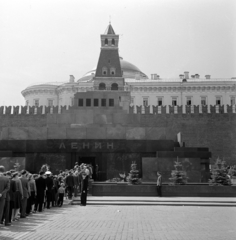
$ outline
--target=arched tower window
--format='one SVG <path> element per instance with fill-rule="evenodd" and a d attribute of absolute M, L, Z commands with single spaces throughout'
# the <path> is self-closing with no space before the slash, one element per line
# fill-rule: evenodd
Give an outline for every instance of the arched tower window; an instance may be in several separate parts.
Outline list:
<path fill-rule="evenodd" d="M 105 39 L 105 45 L 108 45 L 108 39 Z"/>
<path fill-rule="evenodd" d="M 106 87 L 105 83 L 100 83 L 99 86 L 99 90 L 105 90 L 106 88 Z"/>
<path fill-rule="evenodd" d="M 115 40 L 113 38 L 112 40 L 112 44 L 114 47 L 115 43 Z"/>
<path fill-rule="evenodd" d="M 116 70 L 113 66 L 111 69 L 110 67 L 110 75 L 115 75 L 116 74 Z"/>
<path fill-rule="evenodd" d="M 113 83 L 111 86 L 111 90 L 118 90 L 118 84 L 117 83 Z"/>
<path fill-rule="evenodd" d="M 104 67 L 102 69 L 102 75 L 107 75 L 107 69 L 108 68 Z"/>

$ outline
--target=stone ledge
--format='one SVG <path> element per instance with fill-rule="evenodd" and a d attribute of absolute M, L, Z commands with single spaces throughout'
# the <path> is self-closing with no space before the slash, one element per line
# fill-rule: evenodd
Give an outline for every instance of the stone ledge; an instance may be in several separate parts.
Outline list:
<path fill-rule="evenodd" d="M 163 197 L 221 197 L 236 197 L 236 186 L 212 186 L 200 184 L 201 185 L 194 185 L 178 185 L 177 186 L 165 185 L 162 186 L 162 191 Z M 92 184 L 92 195 L 95 196 L 157 196 L 156 185 L 149 185 L 145 184 L 137 185 L 125 185 L 113 183 L 114 184 L 98 184 L 94 183 L 96 184 Z"/>

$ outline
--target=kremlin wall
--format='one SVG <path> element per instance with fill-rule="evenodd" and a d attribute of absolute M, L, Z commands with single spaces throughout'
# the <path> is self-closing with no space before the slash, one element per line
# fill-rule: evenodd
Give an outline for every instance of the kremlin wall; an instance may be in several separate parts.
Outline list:
<path fill-rule="evenodd" d="M 168 166 L 169 172 L 176 157 L 191 160 L 192 157 L 197 157 L 202 169 L 203 161 L 213 162 L 218 156 L 225 159 L 230 166 L 236 164 L 236 114 L 232 113 L 203 113 L 185 114 L 181 113 L 141 114 L 128 113 L 123 103 L 123 107 L 118 106 L 101 108 L 96 109 L 93 107 L 72 107 L 68 110 L 62 108 L 61 113 L 53 112 L 44 114 L 40 113 L 34 114 L 34 110 L 26 114 L 23 113 L 19 114 L 0 114 L 0 153 L 2 157 L 12 156 L 25 158 L 25 167 L 36 173 L 39 167 L 46 162 L 50 164 L 54 172 L 66 168 L 72 168 L 75 161 L 91 161 L 98 164 L 102 171 L 100 180 L 106 180 L 116 176 L 118 172 L 129 168 L 129 164 L 133 159 L 137 161 L 139 168 L 143 166 L 151 159 L 156 159 L 159 151 L 159 159 L 162 153 L 168 152 L 168 159 L 171 159 L 171 165 Z M 181 148 L 177 138 L 178 133 L 182 133 L 182 141 L 185 146 Z M 195 156 L 193 149 L 198 149 L 204 155 L 199 155 Z M 152 168 L 154 165 L 157 171 L 159 167 L 154 163 L 148 166 Z M 176 148 L 182 149 L 185 153 L 178 151 L 176 153 Z M 202 180 L 194 177 L 194 181 L 199 182 Z M 209 149 L 211 156 L 207 153 L 203 153 Z M 58 107 L 52 110 L 58 111 Z M 204 182 L 208 182 L 206 178 Z"/>

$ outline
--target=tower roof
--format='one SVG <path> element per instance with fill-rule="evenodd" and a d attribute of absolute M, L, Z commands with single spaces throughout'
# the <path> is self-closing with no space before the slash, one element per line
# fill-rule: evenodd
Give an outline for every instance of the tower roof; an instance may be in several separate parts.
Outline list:
<path fill-rule="evenodd" d="M 104 34 L 107 35 L 111 34 L 115 34 L 115 33 L 110 23 L 109 24 Z"/>

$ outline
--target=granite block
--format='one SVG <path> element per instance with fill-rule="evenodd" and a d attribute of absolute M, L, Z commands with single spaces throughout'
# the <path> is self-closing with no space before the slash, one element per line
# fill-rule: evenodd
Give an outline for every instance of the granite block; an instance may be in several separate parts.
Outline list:
<path fill-rule="evenodd" d="M 26 140 L 9 140 L 8 143 L 8 149 L 12 151 L 13 153 L 17 153 L 18 157 L 19 155 L 19 153 L 23 153 L 23 155 L 25 154 L 26 150 Z"/>
<path fill-rule="evenodd" d="M 0 140 L 0 151 L 8 151 L 9 150 L 8 145 L 8 140 Z"/>
<path fill-rule="evenodd" d="M 11 140 L 27 140 L 28 138 L 28 131 L 26 127 L 9 127 L 8 130 L 8 139 Z"/>
<path fill-rule="evenodd" d="M 165 140 L 166 138 L 166 128 L 164 127 L 147 127 L 146 129 L 145 127 L 145 131 L 146 139 L 149 140 Z"/>
<path fill-rule="evenodd" d="M 64 127 L 50 127 L 52 128 L 48 128 L 47 134 L 47 138 L 50 139 L 66 139 L 66 128 Z"/>
<path fill-rule="evenodd" d="M 127 114 L 123 113 L 114 113 L 113 116 L 113 123 L 116 124 L 120 124 L 125 126 L 126 125 L 132 121 L 132 115 Z"/>
<path fill-rule="evenodd" d="M 104 127 L 95 128 L 93 127 L 87 127 L 87 139 L 105 139 L 107 138 L 106 133 L 106 128 Z"/>
<path fill-rule="evenodd" d="M 157 160 L 155 156 L 155 158 L 147 157 L 143 157 L 142 160 L 142 182 L 156 182 L 157 178 Z"/>
<path fill-rule="evenodd" d="M 93 124 L 94 114 L 92 110 L 79 110 L 75 113 L 76 115 L 74 124 L 75 123 L 84 125 Z"/>
<path fill-rule="evenodd" d="M 26 152 L 29 153 L 43 152 L 47 152 L 48 151 L 47 146 L 47 140 L 29 140 L 27 141 L 26 142 Z"/>
<path fill-rule="evenodd" d="M 80 127 L 76 127 L 78 128 L 68 128 L 66 129 L 66 133 L 67 139 L 86 139 L 86 128 Z"/>
<path fill-rule="evenodd" d="M 58 114 L 57 117 L 57 123 L 60 124 L 70 124 L 75 122 L 75 114 L 71 113 L 64 113 L 62 114 Z"/>
<path fill-rule="evenodd" d="M 126 131 L 125 127 L 123 127 L 118 125 L 114 127 L 107 127 L 107 139 L 126 139 Z"/>
<path fill-rule="evenodd" d="M 112 124 L 112 115 L 110 114 L 97 114 L 95 115 L 94 113 L 94 118 L 93 122 L 96 124 L 102 125 L 111 124 Z"/>
<path fill-rule="evenodd" d="M 8 140 L 8 127 L 3 127 L 1 128 L 0 129 L 0 140 Z"/>
<path fill-rule="evenodd" d="M 28 127 L 28 140 L 46 140 L 47 138 L 47 127 Z"/>
<path fill-rule="evenodd" d="M 136 127 L 132 128 L 133 127 L 127 127 L 126 130 L 126 139 L 129 140 L 138 140 L 145 139 L 145 128 L 140 127 Z"/>
<path fill-rule="evenodd" d="M 50 113 L 46 114 L 47 120 L 47 124 L 57 124 L 57 118 L 58 114 L 48 114 Z"/>

